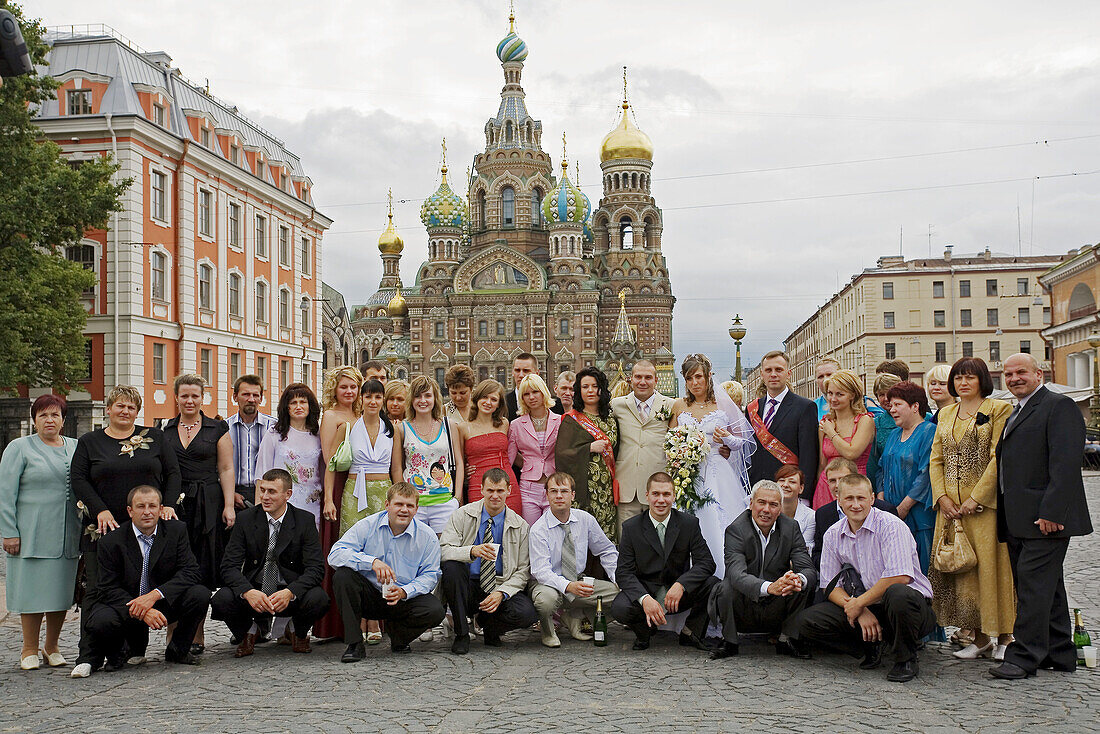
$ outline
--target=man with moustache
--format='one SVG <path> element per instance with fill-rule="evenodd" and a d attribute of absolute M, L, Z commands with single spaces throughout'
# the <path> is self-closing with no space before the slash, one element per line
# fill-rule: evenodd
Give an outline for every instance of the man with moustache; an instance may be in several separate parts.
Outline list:
<path fill-rule="evenodd" d="M 818 469 L 819 452 L 817 407 L 813 402 L 796 394 L 789 389 L 790 372 L 788 356 L 782 351 L 772 351 L 765 355 L 759 367 L 766 393 L 747 405 L 746 414 L 756 434 L 758 449 L 753 455 L 749 471 L 750 484 L 773 479 L 777 470 L 784 464 L 798 465 L 806 478 L 803 498 L 808 502 L 812 501 Z"/>
<path fill-rule="evenodd" d="M 238 412 L 227 419 L 233 450 L 235 478 L 235 508 L 239 510 L 255 504 L 255 474 L 259 446 L 263 437 L 276 422 L 274 417 L 259 412 L 259 406 L 263 400 L 264 388 L 262 379 L 257 375 L 244 375 L 235 380 L 233 398 L 238 406 Z"/>

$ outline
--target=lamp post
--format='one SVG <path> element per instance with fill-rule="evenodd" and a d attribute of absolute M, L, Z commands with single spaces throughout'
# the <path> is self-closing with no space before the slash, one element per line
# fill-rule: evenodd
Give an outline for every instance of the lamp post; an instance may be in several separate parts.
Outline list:
<path fill-rule="evenodd" d="M 1097 358 L 1100 353 L 1100 332 L 1094 331 L 1089 335 L 1088 342 L 1094 351 L 1093 388 L 1093 393 L 1090 408 L 1090 427 L 1094 430 L 1100 430 L 1100 362 Z"/>
<path fill-rule="evenodd" d="M 736 353 L 735 380 L 740 383 L 742 379 L 741 350 L 741 342 L 747 334 L 747 330 L 742 323 L 740 315 L 736 314 L 729 329 L 729 335 L 735 341 Z"/>

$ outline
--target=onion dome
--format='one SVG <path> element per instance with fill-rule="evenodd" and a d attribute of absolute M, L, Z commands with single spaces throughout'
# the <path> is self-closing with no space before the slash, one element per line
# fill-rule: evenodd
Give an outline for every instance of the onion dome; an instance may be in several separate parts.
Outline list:
<path fill-rule="evenodd" d="M 585 223 L 591 211 L 591 206 L 588 197 L 576 186 L 569 179 L 566 172 L 568 165 L 567 161 L 562 160 L 562 175 L 558 186 L 547 194 L 543 202 L 543 216 L 546 222 L 551 225 L 558 223 Z"/>
<path fill-rule="evenodd" d="M 408 307 L 399 287 L 387 306 L 387 312 L 390 317 L 403 317 L 408 315 Z"/>
<path fill-rule="evenodd" d="M 509 32 L 498 44 L 496 50 L 496 54 L 501 63 L 516 62 L 522 62 L 527 58 L 528 50 L 525 43 L 515 32 L 514 23 L 515 19 L 514 12 L 509 15 Z"/>
<path fill-rule="evenodd" d="M 404 244 L 397 232 L 393 222 L 392 199 L 392 189 L 389 193 L 389 201 L 388 222 L 378 241 L 378 249 L 383 254 L 400 254 L 403 250 Z"/>
<path fill-rule="evenodd" d="M 450 187 L 447 180 L 447 168 L 445 164 L 441 167 L 442 178 L 439 188 L 423 202 L 421 209 L 421 220 L 426 228 L 448 228 L 463 229 L 468 218 L 468 208 L 465 200 L 454 192 Z"/>
<path fill-rule="evenodd" d="M 652 142 L 649 137 L 631 122 L 629 112 L 629 104 L 625 99 L 622 105 L 623 112 L 621 120 L 617 127 L 607 134 L 601 145 L 600 156 L 601 162 L 619 159 L 639 159 L 652 161 L 654 151 Z"/>

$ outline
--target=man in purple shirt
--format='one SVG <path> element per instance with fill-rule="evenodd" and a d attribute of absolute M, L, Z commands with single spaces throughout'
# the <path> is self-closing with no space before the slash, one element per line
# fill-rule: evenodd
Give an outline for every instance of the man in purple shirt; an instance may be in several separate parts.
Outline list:
<path fill-rule="evenodd" d="M 804 642 L 816 642 L 864 657 L 860 668 L 873 669 L 880 665 L 884 646 L 895 663 L 886 678 L 893 682 L 906 682 L 918 676 L 917 650 L 920 639 L 934 630 L 936 621 L 931 605 L 932 587 L 920 569 L 915 540 L 907 525 L 896 517 L 873 506 L 874 494 L 870 481 L 862 475 L 849 475 L 838 482 L 838 501 L 846 520 L 831 527 L 824 535 L 819 584 L 825 589 L 826 600 L 807 609 L 788 621 L 784 629 L 789 638 Z"/>

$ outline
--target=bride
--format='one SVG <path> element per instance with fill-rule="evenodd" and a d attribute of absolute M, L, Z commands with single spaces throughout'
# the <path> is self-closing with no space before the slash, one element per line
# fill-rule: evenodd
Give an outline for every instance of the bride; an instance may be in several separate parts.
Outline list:
<path fill-rule="evenodd" d="M 701 531 L 716 562 L 716 576 L 721 579 L 724 575 L 724 540 L 726 527 L 747 508 L 749 458 L 756 447 L 754 433 L 747 419 L 713 377 L 711 363 L 703 354 L 692 354 L 685 358 L 681 370 L 686 383 L 688 395 L 674 402 L 670 427 L 689 425 L 698 427 L 710 441 L 710 451 L 695 481 L 696 492 L 701 497 L 713 498 L 694 512 L 700 522 Z M 728 461 L 720 452 L 723 445 L 729 449 L 730 455 Z"/>

